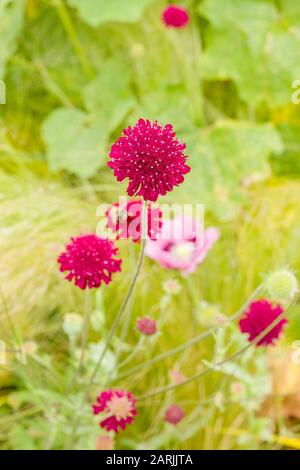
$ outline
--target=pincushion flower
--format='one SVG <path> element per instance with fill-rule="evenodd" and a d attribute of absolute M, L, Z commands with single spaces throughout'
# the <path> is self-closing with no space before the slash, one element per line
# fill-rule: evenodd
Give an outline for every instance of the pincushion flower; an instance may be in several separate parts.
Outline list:
<path fill-rule="evenodd" d="M 140 195 L 143 199 L 155 202 L 160 195 L 164 196 L 176 186 L 180 185 L 184 180 L 184 175 L 190 171 L 190 167 L 186 163 L 187 157 L 184 153 L 186 146 L 178 140 L 175 136 L 172 125 L 161 126 L 156 121 L 153 123 L 148 120 L 140 119 L 134 127 L 129 127 L 123 131 L 122 135 L 113 145 L 110 152 L 110 160 L 107 165 L 113 169 L 114 174 L 118 181 L 120 182 L 128 178 L 129 181 L 127 189 L 128 196 Z"/>
<path fill-rule="evenodd" d="M 169 5 L 163 12 L 162 16 L 164 24 L 168 27 L 178 28 L 182 28 L 186 26 L 188 24 L 189 20 L 189 15 L 186 9 L 176 5 Z"/>
<path fill-rule="evenodd" d="M 175 404 L 171 405 L 170 405 L 166 411 L 165 416 L 165 421 L 171 424 L 176 425 L 183 419 L 185 415 L 184 412 L 181 407 Z"/>
<path fill-rule="evenodd" d="M 70 281 L 74 281 L 75 285 L 82 289 L 99 287 L 103 283 L 108 284 L 111 282 L 113 274 L 121 271 L 121 260 L 114 258 L 118 251 L 115 247 L 112 241 L 97 236 L 93 234 L 86 234 L 75 238 L 71 238 L 71 242 L 66 246 L 66 250 L 60 254 L 58 260 L 61 272 L 68 272 L 66 279 Z"/>
<path fill-rule="evenodd" d="M 178 216 L 174 219 L 164 221 L 161 232 L 156 240 L 147 240 L 146 251 L 147 256 L 156 261 L 164 268 L 180 270 L 183 274 L 187 275 L 195 271 L 198 265 L 203 261 L 207 254 L 219 237 L 219 231 L 215 228 L 211 227 L 204 230 L 197 220 L 187 216 Z"/>
<path fill-rule="evenodd" d="M 107 223 L 107 227 L 117 234 L 117 239 L 126 239 L 131 238 L 134 242 L 138 242 L 142 236 L 142 210 L 143 204 L 142 200 L 132 200 L 123 204 L 122 202 L 113 204 L 106 212 Z M 161 230 L 162 224 L 162 213 L 160 209 L 153 204 L 149 204 L 147 211 L 147 219 L 148 217 L 147 225 L 148 237 L 151 239 L 156 239 L 156 235 Z"/>
<path fill-rule="evenodd" d="M 248 341 L 252 341 L 256 338 L 284 312 L 283 308 L 278 304 L 272 304 L 269 300 L 263 299 L 251 303 L 239 323 L 240 329 L 242 333 L 248 333 Z M 279 321 L 277 325 L 255 344 L 258 346 L 265 346 L 272 345 L 279 337 L 288 321 L 284 318 Z"/>
<path fill-rule="evenodd" d="M 139 331 L 143 334 L 147 336 L 150 336 L 156 333 L 157 331 L 157 325 L 155 320 L 150 317 L 142 317 L 144 318 L 139 318 L 136 323 L 136 326 Z"/>
<path fill-rule="evenodd" d="M 137 414 L 136 405 L 136 401 L 134 397 L 131 393 L 124 390 L 116 390 L 110 389 L 103 392 L 97 397 L 97 403 L 93 407 L 93 413 L 96 415 L 103 413 L 104 419 L 100 422 L 100 426 L 108 431 L 112 430 L 117 433 L 118 433 L 120 429 L 124 430 L 128 424 L 131 424 Z"/>

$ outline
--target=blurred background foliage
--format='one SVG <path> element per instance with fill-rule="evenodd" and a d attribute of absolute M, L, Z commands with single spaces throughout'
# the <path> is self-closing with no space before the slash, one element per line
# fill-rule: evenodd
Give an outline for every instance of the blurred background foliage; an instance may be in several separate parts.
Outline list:
<path fill-rule="evenodd" d="M 191 14 L 190 24 L 183 30 L 166 29 L 161 20 L 161 12 L 168 2 L 157 0 L 0 0 L 0 78 L 6 85 L 6 105 L 0 105 L 0 284 L 2 303 L 1 321 L 5 324 L 5 309 L 9 310 L 19 338 L 39 341 L 47 356 L 55 348 L 63 352 L 66 340 L 61 332 L 62 314 L 80 310 L 83 300 L 80 292 L 60 279 L 56 265 L 57 255 L 69 236 L 96 228 L 96 208 L 102 202 L 113 202 L 126 186 L 116 185 L 106 164 L 109 147 L 124 127 L 142 117 L 173 124 L 178 135 L 185 141 L 192 170 L 185 183 L 168 197 L 168 201 L 204 203 L 206 223 L 220 227 L 221 238 L 198 271 L 189 280 L 168 272 L 148 261 L 133 305 L 130 319 L 152 311 L 162 323 L 163 333 L 159 341 L 140 353 L 139 360 L 175 346 L 202 330 L 198 303 L 204 300 L 218 306 L 226 314 L 234 313 L 261 281 L 263 274 L 284 265 L 300 272 L 300 235 L 300 106 L 292 102 L 293 82 L 300 78 L 300 3 L 294 0 L 180 0 Z M 218 404 L 208 411 L 202 403 L 218 383 L 217 379 L 187 387 L 176 395 L 178 400 L 188 397 L 187 412 L 191 410 L 185 427 L 180 430 L 166 429 L 160 434 L 162 411 L 170 396 L 158 399 L 141 412 L 137 429 L 119 444 L 124 447 L 180 448 L 297 447 L 297 440 L 300 399 L 289 409 L 272 414 L 264 409 L 256 421 L 244 406 L 223 407 Z M 1 440 L 4 448 L 44 448 L 42 436 L 48 432 L 37 403 L 29 406 L 25 398 L 16 404 L 6 390 L 28 388 L 28 377 L 3 371 L 3 396 Z M 125 273 L 103 293 L 108 328 L 119 305 L 137 256 L 136 248 L 121 244 Z M 135 381 L 127 383 L 141 392 L 166 382 L 172 361 L 168 360 L 149 375 L 141 373 Z M 188 374 L 195 371 L 204 357 L 213 352 L 210 341 L 193 350 L 193 362 L 187 351 L 176 364 Z M 182 283 L 182 293 L 162 308 L 162 281 L 174 276 Z M 285 357 L 292 341 L 300 337 L 300 321 L 291 320 L 288 333 L 277 355 Z M 272 384 L 272 367 L 277 359 L 271 354 L 261 373 Z M 93 447 L 96 431 L 78 445 Z M 297 369 L 292 373 L 292 393 L 298 392 Z M 39 387 L 46 388 L 47 382 L 37 372 Z M 137 341 L 134 332 L 128 338 L 129 347 Z M 61 435 L 54 447 L 63 447 Z M 32 415 L 36 416 L 35 427 L 31 429 Z M 190 326 L 182 333 L 181 322 Z M 257 356 L 264 365 L 263 353 Z"/>

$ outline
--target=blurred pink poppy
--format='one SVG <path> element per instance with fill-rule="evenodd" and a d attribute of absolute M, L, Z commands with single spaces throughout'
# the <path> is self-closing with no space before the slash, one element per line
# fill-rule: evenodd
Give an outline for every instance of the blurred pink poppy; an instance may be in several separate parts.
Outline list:
<path fill-rule="evenodd" d="M 220 236 L 218 229 L 211 227 L 205 230 L 197 220 L 191 217 L 176 216 L 173 220 L 167 220 L 163 222 L 162 230 L 156 240 L 147 240 L 146 252 L 147 256 L 156 261 L 163 267 L 170 269 L 175 269 L 179 270 L 185 275 L 191 274 L 204 259 L 209 251 Z"/>

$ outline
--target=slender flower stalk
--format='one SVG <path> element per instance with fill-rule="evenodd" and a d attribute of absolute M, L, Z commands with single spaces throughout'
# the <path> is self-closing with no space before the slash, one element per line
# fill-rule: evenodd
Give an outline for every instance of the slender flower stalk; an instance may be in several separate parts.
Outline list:
<path fill-rule="evenodd" d="M 128 292 L 118 313 L 116 317 L 110 332 L 107 339 L 101 355 L 96 365 L 92 375 L 88 387 L 88 391 L 93 384 L 102 364 L 102 362 L 109 347 L 112 339 L 127 308 L 129 302 L 133 293 L 137 280 L 141 271 L 145 253 L 145 248 L 147 236 L 147 214 L 148 206 L 147 202 L 143 204 L 142 227 L 142 238 L 140 255 L 136 270 L 131 282 Z"/>
<path fill-rule="evenodd" d="M 217 325 L 210 328 L 196 336 L 172 349 L 164 352 L 142 363 L 137 365 L 126 371 L 127 372 L 118 376 L 118 381 L 125 379 L 142 370 L 160 362 L 189 348 L 205 339 L 216 331 L 222 326 Z M 264 285 L 260 285 L 251 295 L 248 299 L 242 306 L 239 310 L 230 317 L 228 317 L 228 321 L 234 321 L 238 319 L 244 312 L 248 306 L 257 296 L 261 291 Z"/>
<path fill-rule="evenodd" d="M 137 397 L 137 400 L 143 400 L 178 388 L 179 387 L 183 386 L 195 381 L 204 376 L 208 373 L 215 370 L 223 365 L 236 359 L 254 345 L 255 345 L 270 332 L 273 328 L 277 326 L 279 322 L 286 318 L 287 314 L 298 302 L 300 298 L 300 293 L 295 299 L 289 306 L 287 310 L 280 315 L 266 328 L 253 340 L 241 349 L 221 361 L 217 362 L 195 375 L 178 384 L 170 384 L 170 385 L 158 388 L 140 397 Z"/>
<path fill-rule="evenodd" d="M 89 290 L 85 290 L 84 307 L 84 314 L 82 330 L 81 347 L 80 358 L 78 370 L 80 371 L 83 367 L 86 349 L 87 338 L 88 332 L 89 322 L 92 309 L 90 303 L 90 294 Z"/>

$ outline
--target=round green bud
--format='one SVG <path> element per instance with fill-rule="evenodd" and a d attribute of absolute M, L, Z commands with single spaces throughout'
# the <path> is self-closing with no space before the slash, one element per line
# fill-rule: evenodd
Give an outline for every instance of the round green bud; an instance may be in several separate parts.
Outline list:
<path fill-rule="evenodd" d="M 83 321 L 81 316 L 79 314 L 73 313 L 69 313 L 64 316 L 63 329 L 66 335 L 70 337 L 72 337 L 76 336 L 80 333 L 82 329 L 82 325 Z"/>
<path fill-rule="evenodd" d="M 292 299 L 298 291 L 298 282 L 296 276 L 290 271 L 286 269 L 282 269 L 274 272 L 267 277 L 265 284 L 266 289 L 271 298 L 278 300 L 285 300 Z"/>

